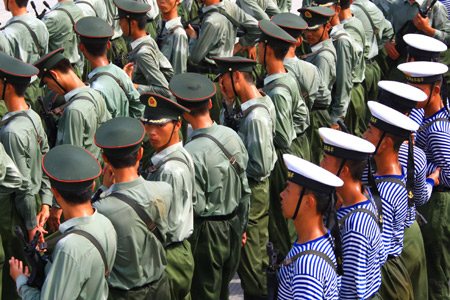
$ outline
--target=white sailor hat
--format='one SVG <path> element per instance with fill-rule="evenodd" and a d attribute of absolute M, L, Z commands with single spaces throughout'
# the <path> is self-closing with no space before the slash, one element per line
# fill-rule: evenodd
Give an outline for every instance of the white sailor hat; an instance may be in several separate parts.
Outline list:
<path fill-rule="evenodd" d="M 283 158 L 288 170 L 288 176 L 287 180 L 311 190 L 325 194 L 331 194 L 335 188 L 343 185 L 343 181 L 339 178 L 330 172 L 312 163 L 291 154 L 283 154 Z"/>
<path fill-rule="evenodd" d="M 420 84 L 433 83 L 442 79 L 442 75 L 448 71 L 448 68 L 445 64 L 437 62 L 418 61 L 416 62 L 411 62 L 400 64 L 397 68 L 405 74 L 407 82 L 415 84 Z"/>
<path fill-rule="evenodd" d="M 373 101 L 369 101 L 368 105 L 371 112 L 372 116 L 370 120 L 370 124 L 382 130 L 400 137 L 408 137 L 411 133 L 419 128 L 419 125 L 407 116 L 387 106 L 377 102 Z"/>
<path fill-rule="evenodd" d="M 432 37 L 426 35 L 420 34 L 411 33 L 403 36 L 403 39 L 407 45 L 407 50 L 410 55 L 415 58 L 415 61 L 420 60 L 425 60 L 440 59 L 440 52 L 447 51 L 447 46 L 442 42 Z"/>
<path fill-rule="evenodd" d="M 371 143 L 363 139 L 358 137 L 341 131 L 323 127 L 319 129 L 319 133 L 323 141 L 324 145 L 324 152 L 330 155 L 341 158 L 349 160 L 354 160 L 359 161 L 368 159 L 369 155 L 375 151 L 375 146 Z"/>
<path fill-rule="evenodd" d="M 378 86 L 381 90 L 379 100 L 383 103 L 388 106 L 392 103 L 398 104 L 410 108 L 414 108 L 418 102 L 424 101 L 428 98 L 426 94 L 421 90 L 417 88 L 407 84 L 399 82 L 386 80 L 378 82 Z"/>

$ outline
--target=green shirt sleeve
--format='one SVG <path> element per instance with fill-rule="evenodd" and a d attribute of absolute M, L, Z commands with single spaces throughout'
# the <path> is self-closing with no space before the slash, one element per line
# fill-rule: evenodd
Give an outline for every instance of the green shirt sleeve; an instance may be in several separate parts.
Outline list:
<path fill-rule="evenodd" d="M 170 93 L 168 89 L 168 83 L 166 79 L 160 69 L 156 53 L 154 50 L 149 47 L 143 47 L 136 56 L 136 60 L 135 63 L 145 78 L 147 83 L 145 84 L 138 84 L 138 91 L 140 94 L 147 93 L 154 93 L 162 95 L 166 95 Z"/>
<path fill-rule="evenodd" d="M 223 35 L 224 28 L 219 25 L 221 24 L 215 24 L 211 22 L 203 22 L 201 26 L 201 32 L 197 39 L 190 39 L 189 44 L 189 60 L 195 64 L 199 64 L 207 55 L 212 49 L 216 48 L 216 45 L 221 42 L 221 39 Z M 222 41 L 223 42 L 232 42 L 230 41 Z"/>
<path fill-rule="evenodd" d="M 189 47 L 187 35 L 183 32 L 182 34 L 179 30 L 175 30 L 172 35 L 173 35 L 173 39 L 172 56 L 170 60 L 175 74 L 181 74 L 187 72 L 187 62 L 189 50 Z M 184 30 L 181 27 L 180 30 Z"/>
<path fill-rule="evenodd" d="M 273 101 L 275 107 L 277 118 L 275 129 L 274 143 L 276 147 L 283 148 L 290 148 L 292 142 L 293 122 L 292 104 L 291 97 L 285 92 L 278 88 L 272 90 L 270 97 Z"/>

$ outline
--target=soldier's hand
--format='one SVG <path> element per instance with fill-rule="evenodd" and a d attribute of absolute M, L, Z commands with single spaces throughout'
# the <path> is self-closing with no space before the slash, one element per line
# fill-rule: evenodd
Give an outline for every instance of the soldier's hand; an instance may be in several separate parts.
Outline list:
<path fill-rule="evenodd" d="M 394 60 L 398 59 L 400 55 L 399 54 L 395 47 L 396 45 L 396 43 L 392 43 L 391 41 L 387 41 L 384 46 L 386 50 L 389 57 Z"/>
<path fill-rule="evenodd" d="M 38 226 L 39 226 L 43 228 L 48 219 L 50 215 L 50 206 L 46 204 L 43 204 L 41 208 L 41 210 L 39 214 L 38 213 L 37 218 Z"/>
<path fill-rule="evenodd" d="M 240 52 L 244 50 L 245 50 L 240 43 L 236 43 L 234 46 L 233 53 L 233 55 L 235 55 Z"/>
<path fill-rule="evenodd" d="M 187 25 L 189 26 L 185 29 L 186 33 L 189 37 L 190 38 L 197 39 L 198 37 L 197 33 L 190 24 Z"/>
<path fill-rule="evenodd" d="M 331 127 L 332 129 L 339 130 L 340 127 L 338 126 L 340 125 L 336 125 L 332 124 Z"/>
<path fill-rule="evenodd" d="M 235 97 L 233 97 L 234 93 L 233 91 L 228 91 L 224 86 L 223 81 L 223 77 L 220 77 L 219 80 L 219 86 L 224 99 L 226 100 L 226 104 L 229 106 L 230 106 L 234 103 Z M 228 95 L 231 93 L 232 93 L 232 95 Z"/>
<path fill-rule="evenodd" d="M 29 278 L 30 274 L 27 266 L 25 266 L 25 271 L 23 268 L 23 262 L 13 257 L 11 257 L 10 261 L 9 259 L 10 271 L 10 275 L 14 281 L 21 275 L 24 275 Z"/>
<path fill-rule="evenodd" d="M 246 244 L 247 240 L 247 236 L 245 231 L 242 236 L 241 248 L 242 247 Z"/>
<path fill-rule="evenodd" d="M 415 26 L 418 30 L 422 31 L 426 34 L 430 36 L 433 36 L 435 31 L 435 29 L 430 26 L 429 23 L 429 19 L 428 17 L 424 18 L 418 13 L 413 20 L 413 22 Z"/>
<path fill-rule="evenodd" d="M 434 172 L 430 174 L 427 178 L 430 178 L 434 180 L 434 184 L 435 186 L 440 184 L 439 176 L 441 168 L 438 167 Z"/>
<path fill-rule="evenodd" d="M 115 183 L 115 179 L 113 171 L 110 164 L 106 163 L 105 164 L 103 170 L 103 185 L 109 188 L 109 187 Z"/>
<path fill-rule="evenodd" d="M 258 59 L 257 58 L 256 47 L 254 46 L 252 47 L 250 46 L 245 49 L 248 51 L 248 58 L 254 60 Z"/>
<path fill-rule="evenodd" d="M 62 216 L 62 210 L 63 209 L 52 206 L 50 210 L 50 216 L 48 219 L 47 223 L 49 226 L 50 230 L 54 232 L 58 230 L 59 229 L 61 214 Z"/>
<path fill-rule="evenodd" d="M 134 63 L 130 63 L 126 64 L 123 68 L 124 72 L 130 77 L 131 80 L 132 78 L 132 73 L 134 69 Z"/>
<path fill-rule="evenodd" d="M 44 238 L 44 234 L 49 233 L 43 229 L 44 228 L 39 226 L 39 225 L 37 226 L 31 230 L 28 230 L 29 237 L 29 241 L 33 240 L 34 237 L 37 231 L 40 231 L 41 233 L 41 235 L 39 237 L 39 243 L 43 243 L 45 242 Z"/>

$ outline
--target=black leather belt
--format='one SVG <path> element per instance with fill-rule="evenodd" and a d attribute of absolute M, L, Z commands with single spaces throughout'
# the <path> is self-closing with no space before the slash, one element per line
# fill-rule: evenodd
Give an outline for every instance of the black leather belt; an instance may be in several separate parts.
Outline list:
<path fill-rule="evenodd" d="M 444 185 L 437 185 L 439 186 L 434 186 L 433 188 L 433 192 L 450 192 L 450 188 Z"/>
<path fill-rule="evenodd" d="M 328 108 L 328 106 L 316 105 L 318 106 L 313 106 L 312 111 L 319 110 L 327 110 Z"/>
<path fill-rule="evenodd" d="M 202 216 L 194 217 L 197 219 L 211 221 L 224 221 L 229 220 L 236 216 L 237 214 L 238 208 L 235 208 L 233 212 L 227 215 L 223 215 L 215 216 L 216 215 L 211 216 L 201 217 Z"/>

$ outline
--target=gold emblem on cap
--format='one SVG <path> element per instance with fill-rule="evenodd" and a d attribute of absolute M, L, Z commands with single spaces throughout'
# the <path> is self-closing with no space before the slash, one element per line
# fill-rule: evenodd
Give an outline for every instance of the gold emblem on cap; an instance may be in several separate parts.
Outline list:
<path fill-rule="evenodd" d="M 151 107 L 157 107 L 157 102 L 154 97 L 150 97 L 148 100 L 148 105 Z"/>
<path fill-rule="evenodd" d="M 305 17 L 310 18 L 312 18 L 312 14 L 308 11 L 305 12 Z"/>
<path fill-rule="evenodd" d="M 232 70 L 232 68 L 229 68 L 230 73 Z"/>
<path fill-rule="evenodd" d="M 288 178 L 293 178 L 294 174 L 293 172 L 288 171 L 288 175 L 287 173 Z"/>
<path fill-rule="evenodd" d="M 324 151 L 326 152 L 333 153 L 334 151 L 334 147 L 328 145 L 324 145 Z"/>
<path fill-rule="evenodd" d="M 423 83 L 424 81 L 424 77 L 416 77 L 406 76 L 407 81 L 410 82 L 419 83 Z"/>
<path fill-rule="evenodd" d="M 371 123 L 376 124 L 377 120 L 376 118 L 372 116 L 370 120 Z"/>

